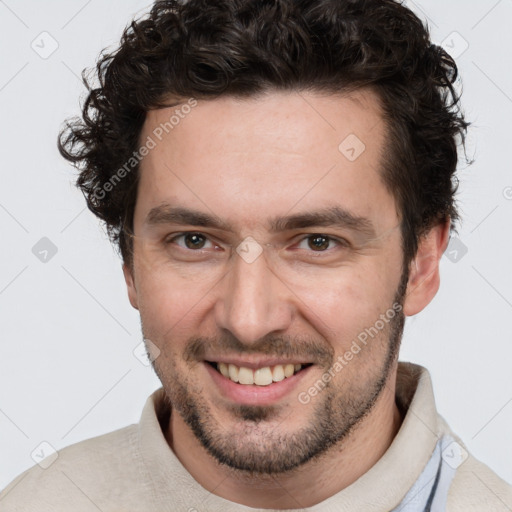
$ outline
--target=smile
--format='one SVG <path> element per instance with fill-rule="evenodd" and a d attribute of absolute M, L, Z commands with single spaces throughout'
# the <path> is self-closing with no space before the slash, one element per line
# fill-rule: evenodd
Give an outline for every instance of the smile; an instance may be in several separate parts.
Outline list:
<path fill-rule="evenodd" d="M 243 366 L 238 366 L 232 363 L 218 362 L 209 362 L 209 364 L 225 377 L 233 382 L 243 385 L 267 386 L 273 383 L 280 382 L 287 378 L 291 377 L 311 364 L 290 364 L 279 364 L 272 366 L 266 366 L 254 369 Z"/>

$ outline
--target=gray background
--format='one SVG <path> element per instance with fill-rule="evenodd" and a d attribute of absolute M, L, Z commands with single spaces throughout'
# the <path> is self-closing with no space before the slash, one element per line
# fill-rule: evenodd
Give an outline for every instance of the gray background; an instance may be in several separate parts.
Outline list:
<path fill-rule="evenodd" d="M 51 445 L 56 449 L 136 422 L 146 398 L 160 383 L 149 368 L 133 354 L 141 342 L 138 314 L 128 303 L 120 263 L 97 220 L 85 209 L 85 202 L 72 183 L 74 172 L 58 154 L 55 140 L 62 120 L 78 113 L 78 99 L 85 92 L 80 80 L 81 69 L 92 66 L 100 50 L 117 42 L 127 22 L 146 11 L 149 4 L 138 0 L 44 1 L 0 0 L 0 96 L 1 156 L 0 220 L 2 243 L 0 254 L 0 489 L 34 462 Z M 401 359 L 417 362 L 430 369 L 439 410 L 470 451 L 508 481 L 512 483 L 512 271 L 512 176 L 510 162 L 512 99 L 512 30 L 512 0 L 454 1 L 426 0 L 407 2 L 423 19 L 428 18 L 434 42 L 443 43 L 456 58 L 463 78 L 465 112 L 473 124 L 469 138 L 469 155 L 477 159 L 471 168 L 461 164 L 459 201 L 464 219 L 457 240 L 453 240 L 441 263 L 442 289 L 425 311 L 407 321 Z"/>

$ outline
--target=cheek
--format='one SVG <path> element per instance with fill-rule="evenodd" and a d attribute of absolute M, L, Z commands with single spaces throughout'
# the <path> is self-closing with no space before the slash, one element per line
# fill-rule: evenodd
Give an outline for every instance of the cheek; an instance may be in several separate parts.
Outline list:
<path fill-rule="evenodd" d="M 374 261 L 357 269 L 353 268 L 338 269 L 335 273 L 330 273 L 328 277 L 316 279 L 315 286 L 308 286 L 303 288 L 300 297 L 304 305 L 303 312 L 307 319 L 326 339 L 330 340 L 334 347 L 340 344 L 343 348 L 348 344 L 361 332 L 370 327 L 392 306 L 395 290 L 399 279 L 399 275 L 394 276 L 394 271 L 382 271 Z"/>
<path fill-rule="evenodd" d="M 194 311 L 200 302 L 200 290 L 201 286 L 197 283 L 188 283 L 179 278 L 168 275 L 164 277 L 161 273 L 139 272 L 137 283 L 137 293 L 139 310 L 146 337 L 157 340 L 180 339 L 189 324 L 193 321 Z"/>

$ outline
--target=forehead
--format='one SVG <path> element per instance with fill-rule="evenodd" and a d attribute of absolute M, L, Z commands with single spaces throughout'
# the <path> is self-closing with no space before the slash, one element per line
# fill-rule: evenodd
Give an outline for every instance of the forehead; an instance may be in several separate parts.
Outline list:
<path fill-rule="evenodd" d="M 151 138 L 155 145 L 141 163 L 136 218 L 146 214 L 158 204 L 177 202 L 232 220 L 245 221 L 253 226 L 266 224 L 266 218 L 293 210 L 297 213 L 324 206 L 340 206 L 358 216 L 376 216 L 377 223 L 386 221 L 381 214 L 388 209 L 394 215 L 394 201 L 381 180 L 381 168 L 386 129 L 377 96 L 367 89 L 344 95 L 332 95 L 302 92 L 277 92 L 247 99 L 224 97 L 213 100 L 198 100 L 196 106 L 183 108 L 187 101 L 172 107 L 148 112 L 141 135 L 141 144 Z"/>
<path fill-rule="evenodd" d="M 363 89 L 344 94 L 322 94 L 303 91 L 299 92 L 276 91 L 247 98 L 223 97 L 213 100 L 193 100 L 197 106 L 191 108 L 187 100 L 173 101 L 176 105 L 169 108 L 151 110 L 147 113 L 142 135 L 149 134 L 157 130 L 156 136 L 170 144 L 179 136 L 181 146 L 185 138 L 196 145 L 196 153 L 199 157 L 205 150 L 221 152 L 226 148 L 233 150 L 235 145 L 240 151 L 254 151 L 255 147 L 265 146 L 268 151 L 284 152 L 288 149 L 296 152 L 299 142 L 304 154 L 316 146 L 321 136 L 323 145 L 336 150 L 340 141 L 347 135 L 358 134 L 363 139 L 372 132 L 372 138 L 376 135 L 383 122 L 378 96 L 369 89 Z M 201 135 L 209 138 L 200 139 Z"/>

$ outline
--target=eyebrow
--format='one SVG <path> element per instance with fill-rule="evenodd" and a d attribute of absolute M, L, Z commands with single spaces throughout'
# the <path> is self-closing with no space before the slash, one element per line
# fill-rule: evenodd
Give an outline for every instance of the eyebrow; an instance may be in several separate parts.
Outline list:
<path fill-rule="evenodd" d="M 272 233 L 276 233 L 317 226 L 322 227 L 334 227 L 358 231 L 371 238 L 376 237 L 376 231 L 371 221 L 367 218 L 356 215 L 338 206 L 333 206 L 327 208 L 295 214 L 288 216 L 277 216 L 270 219 L 268 225 Z M 174 207 L 165 203 L 151 209 L 145 220 L 145 224 L 149 226 L 167 224 L 191 225 L 234 232 L 233 227 L 216 215 L 178 206 Z"/>

